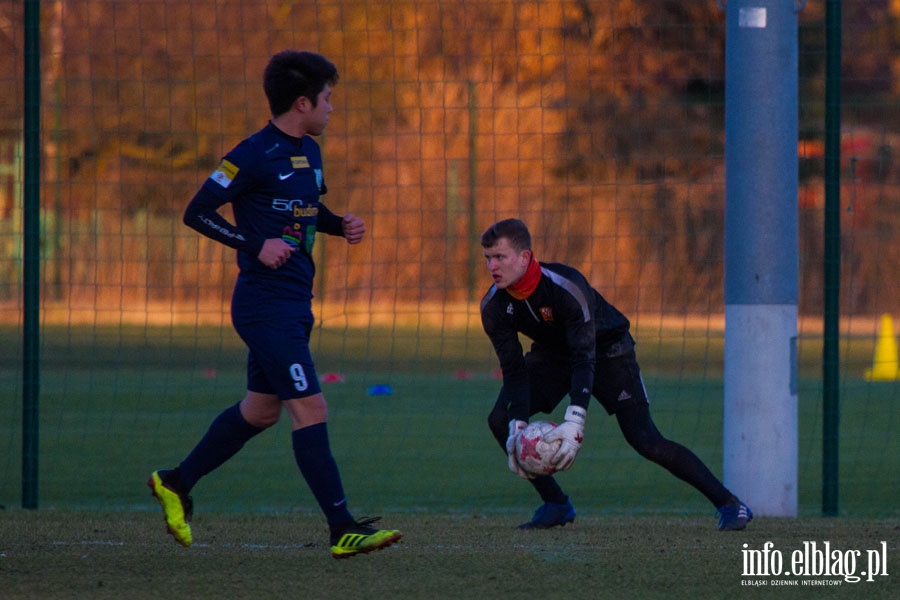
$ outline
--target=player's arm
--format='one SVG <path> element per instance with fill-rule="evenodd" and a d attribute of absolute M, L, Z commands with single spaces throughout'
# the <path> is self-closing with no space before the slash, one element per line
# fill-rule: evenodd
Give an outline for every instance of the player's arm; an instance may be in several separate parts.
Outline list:
<path fill-rule="evenodd" d="M 584 425 L 594 379 L 594 367 L 596 354 L 595 327 L 592 308 L 588 303 L 589 294 L 577 295 L 565 294 L 562 302 L 567 341 L 571 351 L 572 375 L 570 386 L 570 404 L 565 413 L 564 421 L 545 438 L 547 442 L 560 440 L 560 447 L 551 461 L 559 470 L 565 470 L 571 467 L 583 442 L 584 436 Z"/>
<path fill-rule="evenodd" d="M 530 479 L 535 477 L 522 469 L 515 457 L 515 446 L 516 438 L 527 425 L 530 414 L 530 389 L 528 384 L 524 358 L 522 357 L 521 348 L 516 334 L 515 345 L 519 347 L 518 354 L 520 361 L 514 361 L 514 365 L 501 366 L 503 381 L 501 393 L 511 400 L 508 409 L 508 436 L 505 444 L 508 460 L 508 467 L 510 471 L 524 478 Z M 511 347 L 507 352 L 512 353 Z M 511 340 L 508 346 L 512 346 Z M 498 350 L 498 354 L 504 350 Z"/>
<path fill-rule="evenodd" d="M 596 358 L 596 334 L 593 319 L 583 317 L 579 309 L 576 313 L 574 310 L 566 323 L 566 332 L 567 340 L 571 353 L 571 359 L 572 374 L 569 393 L 571 404 L 582 408 L 586 413 L 594 383 Z"/>
<path fill-rule="evenodd" d="M 529 421 L 530 413 L 530 392 L 527 376 L 527 369 L 524 358 L 522 347 L 515 329 L 499 324 L 496 319 L 483 313 L 482 317 L 483 325 L 498 357 L 502 376 L 502 383 L 505 394 L 510 400 L 508 411 L 511 420 Z"/>
<path fill-rule="evenodd" d="M 230 202 L 233 206 L 255 186 L 253 174 L 260 168 L 254 158 L 257 152 L 249 138 L 230 151 L 206 180 L 187 206 L 183 218 L 183 222 L 200 233 L 216 241 L 254 257 L 258 256 L 266 240 L 251 234 L 225 219 L 218 211 L 224 205 Z"/>
<path fill-rule="evenodd" d="M 502 316 L 497 314 L 495 305 L 483 301 L 481 311 L 483 328 L 491 341 L 500 362 L 503 380 L 501 394 L 510 400 L 508 409 L 509 431 L 505 446 L 507 453 L 509 470 L 525 479 L 534 477 L 522 469 L 515 458 L 515 437 L 526 427 L 530 412 L 530 392 L 524 358 L 517 331 L 506 324 Z"/>
<path fill-rule="evenodd" d="M 231 201 L 231 195 L 217 194 L 205 184 L 195 195 L 186 208 L 183 218 L 184 224 L 206 236 L 229 247 L 246 252 L 252 256 L 257 256 L 263 248 L 264 240 L 251 238 L 235 225 L 226 220 L 218 211 L 221 206 Z"/>
<path fill-rule="evenodd" d="M 366 230 L 364 221 L 350 212 L 342 217 L 336 215 L 328 209 L 325 205 L 320 203 L 317 219 L 316 230 L 331 235 L 341 236 L 345 238 L 349 244 L 358 244 L 362 239 Z"/>
<path fill-rule="evenodd" d="M 247 236 L 236 226 L 230 223 L 219 214 L 217 209 L 224 203 L 219 195 L 204 186 L 199 190 L 186 209 L 183 219 L 185 224 L 212 239 L 255 257 L 263 264 L 272 269 L 278 269 L 291 257 L 292 247 L 279 238 L 263 239 L 251 238 Z"/>

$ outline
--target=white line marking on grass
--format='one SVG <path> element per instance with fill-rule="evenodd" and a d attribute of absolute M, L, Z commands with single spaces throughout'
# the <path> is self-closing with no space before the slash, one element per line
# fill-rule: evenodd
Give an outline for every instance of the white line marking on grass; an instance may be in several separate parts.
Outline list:
<path fill-rule="evenodd" d="M 106 546 L 125 546 L 127 542 L 105 541 L 93 541 L 84 540 L 73 542 L 61 541 L 55 541 L 51 542 L 51 545 L 66 546 L 83 546 L 87 545 Z"/>

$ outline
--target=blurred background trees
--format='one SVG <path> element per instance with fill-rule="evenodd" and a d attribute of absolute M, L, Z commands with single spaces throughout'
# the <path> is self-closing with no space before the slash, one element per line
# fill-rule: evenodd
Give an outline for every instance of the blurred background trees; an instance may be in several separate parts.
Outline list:
<path fill-rule="evenodd" d="M 229 296 L 235 270 L 232 254 L 181 226 L 181 210 L 224 152 L 268 120 L 260 75 L 270 55 L 286 47 L 319 51 L 337 63 L 342 78 L 333 96 L 337 108 L 322 142 L 330 194 L 323 200 L 336 212 L 354 211 L 369 221 L 370 242 L 352 250 L 327 241 L 318 248 L 321 278 L 316 293 L 327 300 L 384 304 L 475 300 L 487 286 L 476 238 L 495 219 L 519 215 L 535 229 L 538 259 L 569 262 L 582 268 L 602 291 L 628 312 L 668 313 L 719 312 L 722 308 L 724 195 L 724 13 L 715 2 L 642 1 L 332 2 L 171 0 L 139 2 L 54 0 L 42 3 L 44 272 L 48 299 L 90 307 L 159 301 L 221 301 Z M 884 284 L 900 278 L 900 172 L 893 158 L 899 149 L 900 3 L 894 0 L 844 2 L 844 282 L 843 310 L 851 314 L 872 314 L 893 308 L 896 296 Z M 821 311 L 824 36 L 822 3 L 806 4 L 799 30 L 801 103 L 801 312 L 815 314 Z M 22 124 L 22 2 L 0 1 L 0 63 L 7 92 L 0 104 L 0 163 L 13 166 Z M 18 298 L 16 184 L 8 169 L 0 173 L 0 251 L 11 258 L 0 271 L 0 298 Z"/>

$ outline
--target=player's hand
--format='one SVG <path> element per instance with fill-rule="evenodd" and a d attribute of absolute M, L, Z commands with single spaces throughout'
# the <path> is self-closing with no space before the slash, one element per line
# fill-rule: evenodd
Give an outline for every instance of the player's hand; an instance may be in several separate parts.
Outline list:
<path fill-rule="evenodd" d="M 571 404 L 566 411 L 564 421 L 545 436 L 544 440 L 549 443 L 558 440 L 562 441 L 560 447 L 550 461 L 558 470 L 566 470 L 571 467 L 583 442 L 586 412 L 584 408 Z"/>
<path fill-rule="evenodd" d="M 508 464 L 510 471 L 524 478 L 531 479 L 535 477 L 522 469 L 515 458 L 516 452 L 515 444 L 516 438 L 521 431 L 527 426 L 527 422 L 519 420 L 511 420 L 509 423 L 509 435 L 506 444 L 506 448 L 508 456 Z"/>
<path fill-rule="evenodd" d="M 265 241 L 257 259 L 266 266 L 272 269 L 277 269 L 284 265 L 291 256 L 293 249 L 290 245 L 280 238 L 270 238 Z"/>
<path fill-rule="evenodd" d="M 366 230 L 364 221 L 360 218 L 350 213 L 349 213 L 342 218 L 342 225 L 343 235 L 349 244 L 358 244 L 362 239 Z"/>

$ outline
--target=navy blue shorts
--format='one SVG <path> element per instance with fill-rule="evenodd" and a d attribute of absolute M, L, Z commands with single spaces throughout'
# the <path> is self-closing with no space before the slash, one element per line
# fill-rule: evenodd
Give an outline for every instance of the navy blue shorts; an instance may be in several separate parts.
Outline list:
<path fill-rule="evenodd" d="M 295 303 L 273 303 L 269 305 L 263 301 L 250 309 L 244 304 L 232 303 L 232 321 L 237 332 L 249 349 L 247 368 L 247 390 L 259 393 L 277 395 L 280 400 L 285 400 L 308 397 L 322 392 L 309 347 L 310 337 L 314 321 L 311 310 Z"/>

